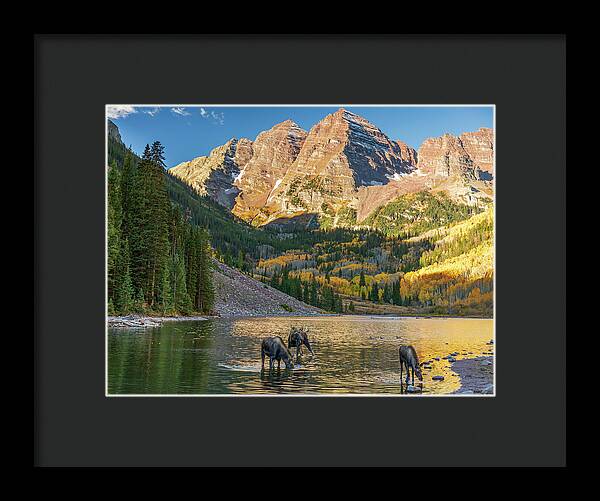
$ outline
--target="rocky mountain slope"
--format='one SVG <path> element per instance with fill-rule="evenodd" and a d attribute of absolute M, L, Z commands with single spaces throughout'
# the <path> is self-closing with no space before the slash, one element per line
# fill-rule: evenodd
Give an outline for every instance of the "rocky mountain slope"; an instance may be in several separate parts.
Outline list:
<path fill-rule="evenodd" d="M 215 312 L 221 316 L 246 316 L 269 315 L 307 315 L 323 313 L 323 311 L 300 301 L 268 285 L 253 279 L 237 270 L 217 261 L 214 261 L 215 270 L 213 274 L 213 279 L 215 287 Z"/>
<path fill-rule="evenodd" d="M 422 173 L 438 178 L 461 177 L 468 182 L 477 180 L 490 181 L 493 177 L 493 133 L 491 129 L 481 127 L 480 131 L 464 133 L 457 137 L 450 134 L 445 134 L 440 137 L 426 139 L 419 148 L 418 156 L 419 160 L 418 166 Z"/>
<path fill-rule="evenodd" d="M 253 155 L 234 180 L 234 184 L 239 190 L 239 195 L 236 199 L 233 213 L 247 221 L 252 221 L 257 215 L 261 208 L 269 204 L 275 191 L 297 157 L 305 141 L 307 133 L 291 120 L 287 120 L 266 131 L 260 133 L 252 145 Z"/>
<path fill-rule="evenodd" d="M 235 186 L 234 182 L 253 155 L 252 142 L 244 138 L 238 140 L 234 138 L 223 145 L 213 149 L 208 156 L 198 157 L 190 161 L 181 163 L 170 169 L 170 173 L 184 181 L 202 195 L 207 195 L 220 204 L 230 209 L 234 207 L 235 199 L 240 190 Z"/>
<path fill-rule="evenodd" d="M 454 200 L 461 203 L 483 207 L 493 200 L 493 131 L 488 128 L 482 128 L 477 131 L 464 133 L 457 137 L 449 134 L 434 138 L 429 138 L 424 141 L 416 154 L 417 168 L 408 175 L 399 176 L 383 186 L 375 186 L 358 189 L 357 222 L 362 222 L 377 209 L 403 195 L 422 191 L 445 192 Z"/>
<path fill-rule="evenodd" d="M 493 199 L 493 131 L 488 128 L 482 128 L 475 132 L 464 133 L 457 137 L 449 134 L 425 140 L 419 149 L 419 170 L 432 179 L 431 188 L 438 191 L 446 191 L 455 199 L 471 205 L 479 205 Z"/>
<path fill-rule="evenodd" d="M 335 226 L 351 226 L 362 221 L 377 208 L 404 194 L 427 190 L 447 192 L 454 200 L 471 205 L 481 205 L 493 198 L 493 130 L 485 128 L 455 136 L 450 134 L 426 139 L 417 151 L 400 140 L 392 140 L 367 120 L 343 108 L 322 119 L 307 133 L 289 119 L 258 135 L 255 141 L 232 139 L 222 146 L 215 148 L 210 155 L 177 165 L 170 172 L 194 188 L 198 193 L 209 196 L 241 218 L 255 225 L 298 223 L 298 218 L 303 217 L 312 224 Z"/>
<path fill-rule="evenodd" d="M 465 150 L 473 160 L 474 165 L 478 166 L 481 170 L 485 171 L 493 176 L 493 130 L 490 128 L 481 128 L 477 131 L 473 132 L 465 132 L 459 136 L 461 142 Z"/>
<path fill-rule="evenodd" d="M 115 140 L 116 141 L 120 144 L 124 144 L 121 137 L 120 132 L 117 126 L 112 120 L 108 119 L 107 122 L 107 127 L 108 137 Z"/>
<path fill-rule="evenodd" d="M 357 188 L 368 186 L 377 186 L 386 184 L 392 179 L 412 172 L 417 166 L 410 162 L 415 156 L 415 152 L 404 144 L 392 141 L 379 129 L 365 119 L 344 109 L 327 116 L 311 128 L 297 158 L 290 167 L 277 188 L 271 195 L 271 202 L 264 207 L 267 222 L 275 217 L 288 217 L 304 213 L 326 213 L 335 217 L 340 211 L 348 207 L 355 208 Z"/>

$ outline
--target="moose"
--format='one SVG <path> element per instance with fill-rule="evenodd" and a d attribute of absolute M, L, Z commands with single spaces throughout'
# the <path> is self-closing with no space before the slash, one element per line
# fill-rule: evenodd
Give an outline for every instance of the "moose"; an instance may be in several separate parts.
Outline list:
<path fill-rule="evenodd" d="M 261 345 L 261 353 L 262 369 L 264 369 L 265 357 L 269 357 L 269 371 L 273 368 L 274 361 L 276 360 L 278 365 L 278 369 L 280 368 L 281 360 L 283 360 L 287 369 L 293 369 L 293 356 L 285 345 L 281 337 L 276 336 L 263 339 Z"/>
<path fill-rule="evenodd" d="M 416 351 L 412 345 L 403 345 L 399 347 L 400 371 L 400 380 L 402 380 L 403 366 L 406 366 L 406 384 L 408 385 L 410 378 L 411 370 L 412 368 L 412 384 L 414 387 L 414 380 L 415 372 L 420 382 L 423 381 L 422 374 Z"/>
<path fill-rule="evenodd" d="M 296 349 L 296 360 L 297 362 L 302 349 L 302 345 L 305 345 L 313 357 L 314 353 L 308 339 L 308 331 L 303 327 L 298 328 L 296 327 L 292 327 L 289 334 L 288 339 L 288 349 L 295 347 Z"/>

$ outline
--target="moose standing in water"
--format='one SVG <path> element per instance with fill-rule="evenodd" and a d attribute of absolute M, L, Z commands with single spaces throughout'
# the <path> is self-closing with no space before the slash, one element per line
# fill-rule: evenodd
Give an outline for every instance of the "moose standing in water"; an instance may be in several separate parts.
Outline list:
<path fill-rule="evenodd" d="M 406 384 L 408 384 L 410 379 L 410 369 L 412 369 L 412 383 L 414 387 L 414 378 L 415 372 L 420 382 L 423 381 L 422 373 L 420 369 L 418 358 L 416 351 L 413 346 L 409 345 L 403 345 L 399 347 L 400 371 L 400 380 L 402 380 L 403 365 L 404 367 L 405 365 L 407 374 L 406 377 Z"/>
<path fill-rule="evenodd" d="M 289 350 L 286 347 L 281 338 L 282 337 L 276 336 L 263 339 L 261 346 L 261 351 L 262 369 L 264 369 L 265 356 L 269 356 L 269 370 L 271 370 L 273 366 L 273 362 L 277 360 L 279 370 L 281 361 L 282 359 L 287 369 L 293 369 L 293 357 Z"/>
<path fill-rule="evenodd" d="M 300 353 L 301 353 L 302 345 L 305 345 L 313 357 L 314 353 L 311 347 L 310 343 L 308 339 L 308 331 L 303 327 L 300 328 L 292 327 L 290 333 L 288 337 L 288 350 L 295 346 L 296 350 L 296 361 L 298 361 Z"/>

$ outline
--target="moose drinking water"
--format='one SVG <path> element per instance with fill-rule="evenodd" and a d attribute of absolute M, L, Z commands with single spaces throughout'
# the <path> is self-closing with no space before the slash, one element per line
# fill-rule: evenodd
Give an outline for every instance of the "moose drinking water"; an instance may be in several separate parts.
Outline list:
<path fill-rule="evenodd" d="M 302 349 L 302 345 L 305 345 L 313 357 L 314 353 L 308 339 L 308 331 L 303 327 L 299 328 L 295 327 L 292 327 L 289 334 L 288 339 L 288 349 L 295 347 L 296 349 L 296 360 L 297 362 Z"/>
<path fill-rule="evenodd" d="M 282 359 L 287 369 L 293 368 L 293 357 L 289 350 L 286 347 L 281 338 L 282 337 L 276 336 L 263 339 L 261 346 L 261 353 L 262 369 L 264 369 L 265 356 L 269 357 L 269 369 L 271 370 L 273 366 L 273 362 L 277 360 L 279 370 L 281 361 Z"/>
<path fill-rule="evenodd" d="M 409 384 L 411 370 L 412 368 L 412 383 L 414 387 L 414 378 L 415 372 L 420 382 L 423 381 L 422 373 L 420 369 L 417 353 L 413 346 L 409 345 L 403 345 L 399 347 L 400 371 L 400 380 L 402 380 L 403 365 L 404 367 L 405 365 L 407 374 L 406 377 L 406 384 Z"/>

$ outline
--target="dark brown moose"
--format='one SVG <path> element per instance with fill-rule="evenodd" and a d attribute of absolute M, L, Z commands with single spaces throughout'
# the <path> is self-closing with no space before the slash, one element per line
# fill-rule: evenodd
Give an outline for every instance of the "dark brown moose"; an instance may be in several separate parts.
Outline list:
<path fill-rule="evenodd" d="M 262 339 L 261 352 L 262 370 L 264 367 L 265 357 L 269 357 L 269 370 L 272 369 L 274 361 L 277 361 L 279 370 L 281 361 L 282 359 L 287 369 L 293 368 L 293 359 L 292 355 L 283 342 L 283 340 L 278 336 Z"/>
<path fill-rule="evenodd" d="M 414 387 L 414 380 L 415 372 L 420 382 L 423 381 L 422 373 L 420 369 L 417 353 L 413 346 L 409 345 L 403 345 L 399 347 L 400 371 L 400 378 L 402 381 L 403 366 L 406 366 L 406 384 L 409 384 L 411 370 L 412 368 L 412 384 Z"/>
<path fill-rule="evenodd" d="M 303 327 L 299 328 L 295 327 L 292 327 L 289 334 L 288 339 L 288 349 L 295 347 L 296 349 L 296 360 L 297 362 L 302 349 L 302 345 L 306 346 L 310 353 L 314 356 L 314 353 L 310 344 L 308 337 L 308 331 Z"/>

